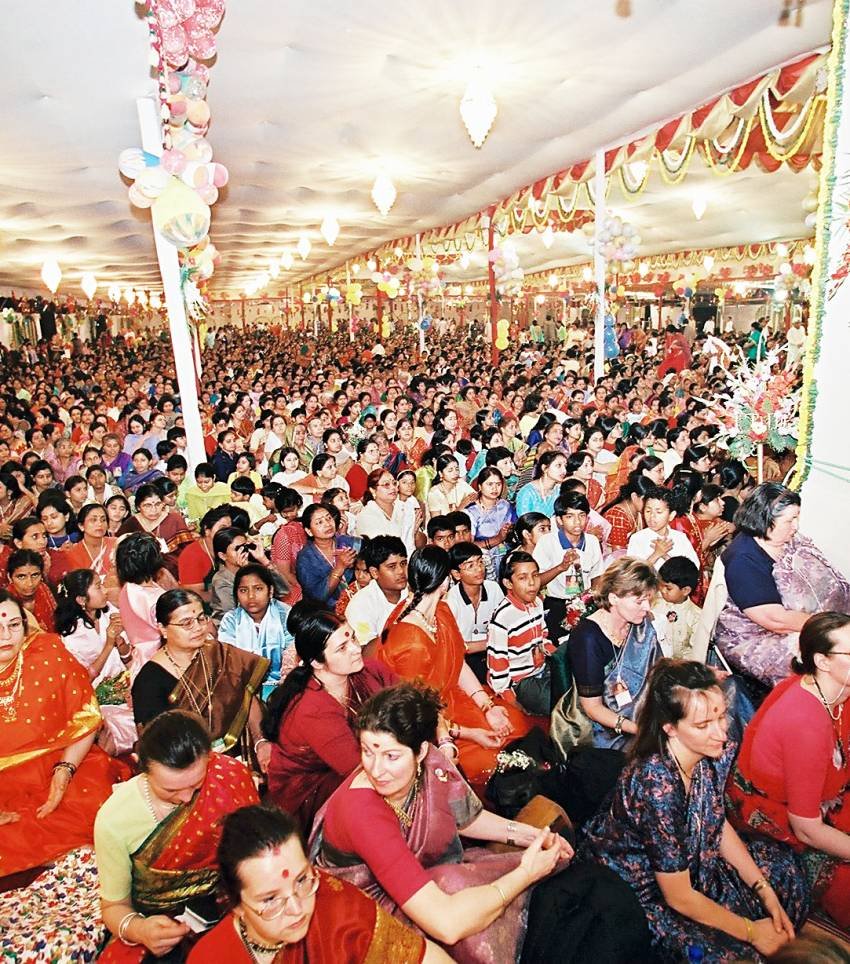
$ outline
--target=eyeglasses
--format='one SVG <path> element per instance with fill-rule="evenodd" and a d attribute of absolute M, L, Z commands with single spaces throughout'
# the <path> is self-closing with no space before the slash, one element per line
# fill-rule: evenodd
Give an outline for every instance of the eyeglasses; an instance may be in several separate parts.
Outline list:
<path fill-rule="evenodd" d="M 463 571 L 471 571 L 476 569 L 485 567 L 485 562 L 483 557 L 474 557 L 465 561 L 459 565 L 459 569 Z"/>
<path fill-rule="evenodd" d="M 206 625 L 208 621 L 208 616 L 203 613 L 198 615 L 169 623 L 168 625 L 177 627 L 183 630 L 189 631 L 196 626 L 200 627 Z"/>
<path fill-rule="evenodd" d="M 827 655 L 831 656 L 838 655 L 845 655 L 850 656 L 850 651 L 830 651 Z"/>
<path fill-rule="evenodd" d="M 320 877 L 310 868 L 295 880 L 292 893 L 288 895 L 265 900 L 259 908 L 252 907 L 243 900 L 241 904 L 267 922 L 273 920 L 285 913 L 291 900 L 303 901 L 315 894 L 319 886 Z"/>
<path fill-rule="evenodd" d="M 147 501 L 140 504 L 139 509 L 159 509 L 163 505 L 162 501 Z"/>

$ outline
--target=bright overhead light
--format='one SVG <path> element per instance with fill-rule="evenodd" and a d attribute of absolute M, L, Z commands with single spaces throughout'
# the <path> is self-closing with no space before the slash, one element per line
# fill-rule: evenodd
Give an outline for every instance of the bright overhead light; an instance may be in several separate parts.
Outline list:
<path fill-rule="evenodd" d="M 44 261 L 41 271 L 41 278 L 48 289 L 51 293 L 55 293 L 59 286 L 62 276 L 61 270 L 57 261 L 51 258 Z"/>
<path fill-rule="evenodd" d="M 375 180 L 371 192 L 371 197 L 376 207 L 382 216 L 386 217 L 393 205 L 397 197 L 397 193 L 394 185 L 390 178 L 384 174 L 379 174 Z"/>
<path fill-rule="evenodd" d="M 471 285 L 467 285 L 464 290 L 464 291 L 467 296 L 471 296 L 474 292 L 474 287 Z"/>
<path fill-rule="evenodd" d="M 279 261 L 281 268 L 286 271 L 290 270 L 292 268 L 294 259 L 290 251 L 287 248 L 281 255 Z"/>
<path fill-rule="evenodd" d="M 460 254 L 459 262 L 461 269 L 467 269 L 470 263 L 470 258 L 468 253 L 464 251 Z"/>
<path fill-rule="evenodd" d="M 781 264 L 779 268 L 779 274 L 787 276 L 792 273 L 792 266 L 786 262 Z"/>
<path fill-rule="evenodd" d="M 649 265 L 643 261 L 638 264 L 638 273 L 641 278 L 645 277 L 649 271 Z"/>
<path fill-rule="evenodd" d="M 312 296 L 311 292 L 307 291 L 303 293 L 303 302 L 306 303 L 310 303 L 312 300 Z"/>
<path fill-rule="evenodd" d="M 541 235 L 541 239 L 544 246 L 547 250 L 551 248 L 555 239 L 555 234 L 551 226 L 547 226 Z"/>
<path fill-rule="evenodd" d="M 271 278 L 277 278 L 279 274 L 280 270 L 279 260 L 273 258 L 269 260 L 268 274 L 269 274 Z"/>
<path fill-rule="evenodd" d="M 548 281 L 549 286 L 553 289 L 557 288 L 559 283 L 559 279 L 557 275 L 553 273 L 549 276 Z"/>
<path fill-rule="evenodd" d="M 128 287 L 123 291 L 123 296 L 128 305 L 132 305 L 135 300 L 135 293 L 132 288 Z"/>
<path fill-rule="evenodd" d="M 91 300 L 98 288 L 98 284 L 94 274 L 90 272 L 87 272 L 82 275 L 81 279 L 80 286 L 87 299 Z"/>
<path fill-rule="evenodd" d="M 147 295 L 145 291 L 140 288 L 136 293 L 136 299 L 141 306 L 145 306 L 148 300 Z"/>
<path fill-rule="evenodd" d="M 361 269 L 361 265 L 358 263 L 354 263 L 351 268 L 351 272 L 356 275 L 360 273 Z"/>
<path fill-rule="evenodd" d="M 467 86 L 460 104 L 460 114 L 473 145 L 478 149 L 482 146 L 489 132 L 496 117 L 498 108 L 492 93 L 484 78 L 482 68 L 476 68 Z"/>
<path fill-rule="evenodd" d="M 121 300 L 121 291 L 120 287 L 116 284 L 111 284 L 108 289 L 108 296 L 111 301 L 116 303 Z"/>
<path fill-rule="evenodd" d="M 306 236 L 302 236 L 297 243 L 296 249 L 302 260 L 306 260 L 310 254 L 311 248 L 311 243 Z"/>
<path fill-rule="evenodd" d="M 545 303 L 546 298 L 544 294 L 539 294 L 535 296 L 535 304 L 541 305 Z"/>
<path fill-rule="evenodd" d="M 586 266 L 582 272 L 582 277 L 584 282 L 588 282 L 592 281 L 593 277 L 593 272 L 590 267 Z"/>
<path fill-rule="evenodd" d="M 806 245 L 803 256 L 804 263 L 810 265 L 814 265 L 816 260 L 816 249 L 811 245 Z"/>
<path fill-rule="evenodd" d="M 340 227 L 338 222 L 335 216 L 331 214 L 326 214 L 322 222 L 320 228 L 320 233 L 329 246 L 333 246 L 339 235 Z"/>
<path fill-rule="evenodd" d="M 396 246 L 393 253 L 396 258 L 401 258 L 404 254 L 403 250 L 400 246 Z"/>
<path fill-rule="evenodd" d="M 707 199 L 702 195 L 697 195 L 693 198 L 692 205 L 692 210 L 697 220 L 701 220 L 707 208 Z"/>
<path fill-rule="evenodd" d="M 703 260 L 703 265 L 706 271 L 710 273 L 713 268 L 715 263 L 714 257 L 710 255 L 706 255 Z"/>
<path fill-rule="evenodd" d="M 150 296 L 149 301 L 150 307 L 155 310 L 159 310 L 161 307 L 161 298 L 158 292 L 153 292 Z"/>
<path fill-rule="evenodd" d="M 775 247 L 775 252 L 778 257 L 784 258 L 788 256 L 789 251 L 788 246 L 784 243 L 778 243 Z"/>
<path fill-rule="evenodd" d="M 367 267 L 370 273 L 376 271 L 377 263 L 375 259 L 369 259 L 367 263 Z"/>

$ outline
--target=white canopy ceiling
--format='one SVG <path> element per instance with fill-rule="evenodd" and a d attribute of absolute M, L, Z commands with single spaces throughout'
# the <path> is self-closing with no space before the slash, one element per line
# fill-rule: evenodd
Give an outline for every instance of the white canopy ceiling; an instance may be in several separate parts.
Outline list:
<path fill-rule="evenodd" d="M 832 0 L 807 0 L 802 27 L 777 26 L 781 0 L 632 0 L 633 16 L 616 18 L 613 0 L 540 0 L 496 5 L 492 0 L 376 2 L 231 0 L 221 27 L 209 91 L 215 158 L 230 169 L 230 183 L 213 209 L 212 239 L 224 258 L 213 279 L 214 291 L 234 293 L 304 233 L 314 243 L 310 258 L 282 275 L 279 284 L 324 271 L 386 241 L 459 220 L 535 180 L 710 99 L 725 89 L 829 42 Z M 58 5 L 52 0 L 5 0 L 6 43 L 1 68 L 4 137 L 0 143 L 0 291 L 44 290 L 38 277 L 43 259 L 55 256 L 65 273 L 61 290 L 78 296 L 80 273 L 93 271 L 100 282 L 157 288 L 159 281 L 148 212 L 131 207 L 116 164 L 120 150 L 140 143 L 134 100 L 155 90 L 149 73 L 146 25 L 131 0 L 94 0 Z M 809 189 L 809 174 L 746 172 L 723 180 L 695 167 L 681 187 L 654 185 L 633 205 L 613 204 L 640 228 L 642 253 L 804 235 L 801 199 Z M 483 149 L 472 147 L 458 115 L 458 103 L 475 64 L 487 70 L 500 111 Z M 548 252 L 533 235 L 517 243 L 527 272 L 588 253 L 576 234 L 564 237 Z M 389 217 L 380 217 L 369 196 L 374 177 L 383 169 L 400 192 Z M 708 213 L 699 223 L 690 211 L 690 198 L 700 180 L 710 196 Z M 317 228 L 327 212 L 337 215 L 342 232 L 331 250 Z M 480 276 L 483 257 L 467 273 Z"/>

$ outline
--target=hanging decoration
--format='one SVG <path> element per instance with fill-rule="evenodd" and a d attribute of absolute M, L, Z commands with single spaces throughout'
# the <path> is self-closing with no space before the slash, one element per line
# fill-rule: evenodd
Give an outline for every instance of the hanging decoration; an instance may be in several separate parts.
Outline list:
<path fill-rule="evenodd" d="M 415 256 L 406 262 L 407 271 L 405 277 L 408 294 L 412 297 L 421 297 L 425 299 L 432 297 L 439 296 L 444 286 L 437 261 L 432 256 L 421 257 Z"/>
<path fill-rule="evenodd" d="M 335 216 L 331 214 L 326 214 L 322 222 L 320 228 L 320 232 L 328 245 L 332 247 L 339 236 L 340 228 L 339 224 Z"/>
<path fill-rule="evenodd" d="M 633 225 L 614 215 L 606 217 L 602 225 L 597 227 L 595 242 L 598 251 L 609 264 L 617 264 L 630 261 L 635 259 L 641 239 Z"/>
<path fill-rule="evenodd" d="M 485 80 L 482 68 L 476 68 L 471 77 L 461 100 L 459 108 L 460 114 L 471 141 L 476 148 L 481 148 L 488 135 L 497 114 L 498 108 L 494 97 Z"/>
<path fill-rule="evenodd" d="M 488 259 L 492 264 L 498 290 L 501 295 L 514 296 L 521 293 L 524 274 L 523 270 L 520 266 L 518 254 L 514 245 L 510 240 L 504 240 L 499 243 L 489 252 Z"/>
<path fill-rule="evenodd" d="M 346 304 L 354 306 L 360 306 L 362 299 L 362 284 L 358 283 L 348 283 L 345 288 L 345 300 Z"/>
<path fill-rule="evenodd" d="M 387 216 L 395 201 L 397 194 L 395 186 L 388 176 L 384 174 L 379 174 L 376 178 L 371 191 L 371 197 L 376 207 L 383 217 Z"/>
<path fill-rule="evenodd" d="M 88 300 L 92 299 L 98 288 L 98 284 L 94 274 L 90 272 L 86 272 L 81 276 L 80 287 L 83 292 L 86 296 Z"/>
<path fill-rule="evenodd" d="M 296 246 L 296 250 L 302 261 L 306 261 L 310 253 L 312 246 L 310 240 L 305 236 L 301 236 Z"/>
<path fill-rule="evenodd" d="M 62 278 L 62 273 L 58 263 L 54 258 L 49 258 L 44 261 L 41 271 L 41 277 L 44 283 L 50 292 L 55 294 L 58 288 Z"/>

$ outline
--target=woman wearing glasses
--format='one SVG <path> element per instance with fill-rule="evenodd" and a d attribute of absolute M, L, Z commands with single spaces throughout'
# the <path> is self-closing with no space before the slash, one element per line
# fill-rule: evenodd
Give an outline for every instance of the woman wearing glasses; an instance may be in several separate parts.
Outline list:
<path fill-rule="evenodd" d="M 842 928 L 850 927 L 850 726 L 850 713 L 845 705 L 850 697 L 850 616 L 832 611 L 811 616 L 799 634 L 800 655 L 793 663 L 794 675 L 780 683 L 768 696 L 746 730 L 737 763 L 727 786 L 727 798 L 732 803 L 732 821 L 743 831 L 764 834 L 788 844 L 801 854 L 816 899 Z"/>
<path fill-rule="evenodd" d="M 218 853 L 221 881 L 232 911 L 196 945 L 188 959 L 189 964 L 201 964 L 214 960 L 237 964 L 293 964 L 304 961 L 347 964 L 383 960 L 401 964 L 450 962 L 444 952 L 377 906 L 376 902 L 353 886 L 314 869 L 308 862 L 295 821 L 283 811 L 267 806 L 247 806 L 225 817 Z"/>
<path fill-rule="evenodd" d="M 124 521 L 118 532 L 119 536 L 136 532 L 144 532 L 153 535 L 157 539 L 167 567 L 175 574 L 177 558 L 184 547 L 194 541 L 194 537 L 181 513 L 173 509 L 163 500 L 161 487 L 156 483 L 148 483 L 140 486 L 134 494 L 135 513 Z"/>
<path fill-rule="evenodd" d="M 152 720 L 169 709 L 180 708 L 199 715 L 211 732 L 214 751 L 239 753 L 253 747 L 261 768 L 267 767 L 271 746 L 260 735 L 261 711 L 256 695 L 269 668 L 269 660 L 234 646 L 218 642 L 211 634 L 211 626 L 200 597 L 190 590 L 176 589 L 164 592 L 156 601 L 155 616 L 163 643 L 161 647 L 139 672 L 132 686 L 132 699 L 135 721 L 140 731 Z"/>

